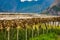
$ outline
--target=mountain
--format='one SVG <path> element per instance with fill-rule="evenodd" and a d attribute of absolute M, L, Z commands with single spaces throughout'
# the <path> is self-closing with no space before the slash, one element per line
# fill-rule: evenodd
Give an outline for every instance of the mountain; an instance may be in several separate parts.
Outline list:
<path fill-rule="evenodd" d="M 52 6 L 47 9 L 46 13 L 50 15 L 59 15 L 60 17 L 60 0 L 56 0 L 53 4 Z"/>

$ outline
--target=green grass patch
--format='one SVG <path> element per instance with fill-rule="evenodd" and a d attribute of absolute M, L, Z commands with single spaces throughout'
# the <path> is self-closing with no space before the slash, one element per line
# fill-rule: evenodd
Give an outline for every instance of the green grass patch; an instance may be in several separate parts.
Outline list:
<path fill-rule="evenodd" d="M 31 40 L 56 40 L 57 39 L 57 35 L 54 33 L 49 33 L 45 34 L 42 34 L 36 37 L 28 39 Z"/>

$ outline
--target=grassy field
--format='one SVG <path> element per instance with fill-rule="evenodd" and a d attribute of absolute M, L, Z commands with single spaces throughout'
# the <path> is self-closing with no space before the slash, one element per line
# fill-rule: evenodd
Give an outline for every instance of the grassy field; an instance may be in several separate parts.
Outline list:
<path fill-rule="evenodd" d="M 37 23 L 39 24 L 34 24 L 31 26 L 27 24 L 24 25 L 27 27 L 24 28 L 19 26 L 16 28 L 10 27 L 12 28 L 5 28 L 0 30 L 0 40 L 60 40 L 60 36 L 59 38 L 60 32 L 60 26 L 56 25 L 58 26 L 48 24 L 47 22 L 47 24 L 43 23 Z"/>
<path fill-rule="evenodd" d="M 25 18 L 22 19 L 22 18 L 18 18 L 23 15 L 19 15 L 19 17 L 17 18 L 15 16 L 17 15 L 14 15 L 14 17 L 13 18 L 10 18 L 10 15 L 9 16 L 6 16 L 4 15 L 2 16 L 1 14 L 0 17 L 2 18 L 0 19 L 0 40 L 60 40 L 60 17 L 55 17 L 55 16 L 53 16 L 51 17 L 51 16 L 42 17 L 40 15 L 38 17 L 36 17 L 35 16 L 34 17 L 33 16 L 31 17 L 31 15 L 30 16 L 28 16 L 28 19 L 27 16 L 26 17 L 24 16 Z M 11 17 L 13 16 L 12 14 Z M 31 17 L 30 19 L 29 17 Z M 5 17 L 5 20 L 4 17 Z M 18 16 L 18 15 L 17 16 Z M 8 17 L 8 18 L 7 17 Z M 35 17 L 35 18 L 34 18 Z M 7 19 L 6 18 L 7 18 Z"/>

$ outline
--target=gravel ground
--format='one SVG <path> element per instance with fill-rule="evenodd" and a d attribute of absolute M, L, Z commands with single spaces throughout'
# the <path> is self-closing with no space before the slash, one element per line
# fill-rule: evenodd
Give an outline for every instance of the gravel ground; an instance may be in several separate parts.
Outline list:
<path fill-rule="evenodd" d="M 26 13 L 28 14 L 22 13 L 17 13 L 19 14 L 15 13 L 16 14 L 12 13 L 0 13 L 0 20 L 7 20 L 18 19 L 22 19 L 33 18 L 49 18 L 56 17 L 60 17 L 60 16 L 55 16 L 51 15 L 39 14 L 35 14 L 29 13 L 31 14 Z"/>

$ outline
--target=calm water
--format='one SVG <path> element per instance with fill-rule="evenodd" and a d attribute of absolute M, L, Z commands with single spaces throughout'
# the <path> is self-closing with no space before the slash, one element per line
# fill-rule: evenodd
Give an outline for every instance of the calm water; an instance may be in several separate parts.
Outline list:
<path fill-rule="evenodd" d="M 32 13 L 30 12 L 37 13 L 41 13 L 44 9 L 45 11 L 47 7 L 48 8 L 54 1 L 55 0 L 38 0 L 37 2 L 33 1 L 29 2 L 25 1 L 26 2 L 22 2 L 19 0 L 0 0 L 0 12 L 20 12 L 27 13 L 25 12 Z"/>

